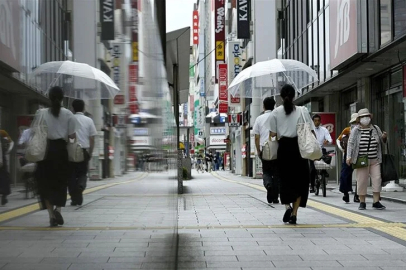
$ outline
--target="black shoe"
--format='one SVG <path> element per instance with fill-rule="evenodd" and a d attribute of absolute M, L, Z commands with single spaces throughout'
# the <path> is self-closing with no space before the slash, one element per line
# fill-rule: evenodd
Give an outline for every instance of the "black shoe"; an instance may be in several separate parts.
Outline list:
<path fill-rule="evenodd" d="M 349 203 L 350 199 L 349 198 L 349 194 L 345 194 L 343 197 L 343 201 L 347 203 Z"/>
<path fill-rule="evenodd" d="M 311 188 L 310 191 L 310 193 L 315 193 L 315 189 L 313 188 Z"/>
<path fill-rule="evenodd" d="M 287 208 L 283 217 L 283 221 L 284 223 L 289 222 L 291 216 L 292 210 L 292 209 L 290 206 L 288 209 Z"/>
<path fill-rule="evenodd" d="M 360 202 L 359 196 L 356 194 L 354 196 L 354 202 L 358 203 L 359 202 Z"/>
<path fill-rule="evenodd" d="M 377 202 L 373 203 L 372 207 L 375 209 L 379 210 L 383 210 L 387 208 L 386 207 L 382 205 L 378 200 Z"/>
<path fill-rule="evenodd" d="M 78 205 L 75 201 L 71 201 L 70 205 L 73 206 L 77 206 Z"/>
<path fill-rule="evenodd" d="M 361 202 L 358 209 L 361 210 L 366 210 L 366 203 L 365 202 Z"/>
<path fill-rule="evenodd" d="M 1 205 L 3 206 L 7 204 L 8 202 L 7 196 L 3 195 L 1 199 Z"/>
<path fill-rule="evenodd" d="M 277 199 L 275 199 L 271 202 L 274 204 L 279 204 L 279 200 Z"/>
<path fill-rule="evenodd" d="M 54 209 L 54 213 L 55 219 L 54 217 L 55 222 L 59 225 L 63 225 L 64 224 L 64 220 L 60 212 L 59 212 L 55 210 Z"/>
<path fill-rule="evenodd" d="M 80 207 L 83 203 L 83 196 L 82 192 L 80 192 L 77 197 L 77 203 Z"/>
<path fill-rule="evenodd" d="M 50 227 L 57 227 L 58 225 L 58 224 L 55 219 L 56 218 L 51 218 L 50 221 Z"/>
<path fill-rule="evenodd" d="M 295 215 L 292 215 L 289 220 L 289 224 L 296 224 L 297 218 Z"/>

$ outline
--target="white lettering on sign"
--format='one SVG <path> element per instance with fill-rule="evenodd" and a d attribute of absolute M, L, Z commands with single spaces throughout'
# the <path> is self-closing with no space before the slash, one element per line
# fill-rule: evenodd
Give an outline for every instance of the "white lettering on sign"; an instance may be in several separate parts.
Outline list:
<path fill-rule="evenodd" d="M 113 22 L 113 0 L 104 0 L 103 3 L 103 22 Z"/>
<path fill-rule="evenodd" d="M 239 21 L 247 21 L 248 19 L 248 5 L 247 0 L 239 0 Z"/>
<path fill-rule="evenodd" d="M 337 25 L 336 34 L 335 54 L 335 58 L 336 58 L 340 47 L 344 44 L 349 40 L 351 24 L 350 15 L 350 0 L 341 0 L 343 1 L 337 3 L 338 7 Z"/>
<path fill-rule="evenodd" d="M 10 48 L 14 59 L 16 60 L 17 58 L 17 52 L 15 44 L 14 35 L 14 31 L 12 19 L 12 12 L 11 3 L 8 1 L 0 1 L 0 42 L 4 44 L 6 47 Z"/>
<path fill-rule="evenodd" d="M 221 8 L 218 8 L 216 13 L 217 19 L 216 27 L 215 32 L 218 33 L 222 33 L 220 32 L 224 31 L 224 24 L 225 12 L 225 8 L 223 7 L 219 7 Z"/>

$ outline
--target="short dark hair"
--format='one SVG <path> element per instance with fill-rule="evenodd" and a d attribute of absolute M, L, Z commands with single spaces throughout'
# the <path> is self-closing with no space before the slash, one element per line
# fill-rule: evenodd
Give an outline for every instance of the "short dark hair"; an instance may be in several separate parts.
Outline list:
<path fill-rule="evenodd" d="M 72 103 L 72 106 L 74 110 L 76 113 L 79 112 L 83 112 L 85 107 L 85 104 L 83 100 L 79 99 L 75 99 Z"/>
<path fill-rule="evenodd" d="M 312 117 L 313 121 L 315 118 L 319 118 L 321 121 L 321 116 L 318 114 L 314 114 Z"/>
<path fill-rule="evenodd" d="M 266 111 L 267 110 L 273 110 L 275 106 L 276 102 L 274 98 L 272 97 L 266 97 L 263 101 L 263 105 Z"/>

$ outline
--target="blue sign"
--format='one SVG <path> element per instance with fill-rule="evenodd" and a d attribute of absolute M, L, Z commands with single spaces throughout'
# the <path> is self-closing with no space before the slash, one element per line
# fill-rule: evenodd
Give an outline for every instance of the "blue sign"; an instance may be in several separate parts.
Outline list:
<path fill-rule="evenodd" d="M 226 121 L 226 117 L 222 116 L 220 116 L 220 123 L 225 123 Z"/>
<path fill-rule="evenodd" d="M 131 119 L 131 122 L 134 124 L 140 124 L 141 122 L 141 117 L 135 117 Z"/>
<path fill-rule="evenodd" d="M 205 96 L 205 89 L 204 84 L 204 80 L 202 77 L 200 87 L 200 96 L 203 97 Z"/>
<path fill-rule="evenodd" d="M 134 128 L 133 133 L 134 136 L 148 136 L 149 134 L 148 128 Z"/>

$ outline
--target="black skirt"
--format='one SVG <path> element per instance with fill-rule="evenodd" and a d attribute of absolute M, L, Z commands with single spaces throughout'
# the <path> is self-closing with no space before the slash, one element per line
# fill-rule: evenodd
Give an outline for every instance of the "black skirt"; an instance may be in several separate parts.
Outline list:
<path fill-rule="evenodd" d="M 46 209 L 45 200 L 49 201 L 53 205 L 61 207 L 66 205 L 67 197 L 67 189 L 70 172 L 70 168 L 68 158 L 67 145 L 66 140 L 60 139 L 58 140 L 48 140 L 47 151 L 45 158 L 43 161 L 38 162 L 35 176 L 37 183 L 37 193 L 39 196 L 39 201 L 41 209 Z"/>
<path fill-rule="evenodd" d="M 11 193 L 11 189 L 10 184 L 11 186 L 11 180 L 10 175 L 7 169 L 8 169 L 8 165 L 5 153 L 4 149 L 2 158 L 3 160 L 3 164 L 0 168 L 0 195 L 4 195 L 6 196 L 10 194 Z"/>
<path fill-rule="evenodd" d="M 295 202 L 301 196 L 300 207 L 306 207 L 309 191 L 309 187 L 310 177 L 308 160 L 301 157 L 298 144 L 298 137 L 290 138 L 284 137 L 279 140 L 279 146 L 277 154 L 278 169 L 280 178 L 280 198 L 282 204 L 289 204 Z"/>

